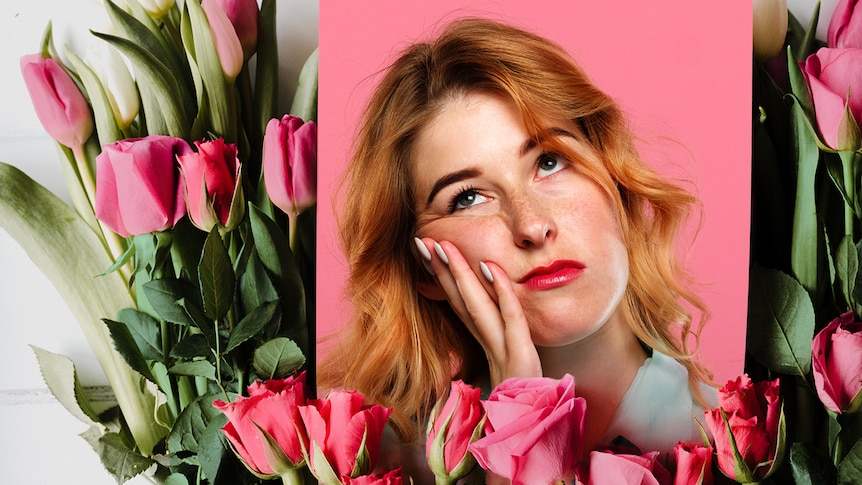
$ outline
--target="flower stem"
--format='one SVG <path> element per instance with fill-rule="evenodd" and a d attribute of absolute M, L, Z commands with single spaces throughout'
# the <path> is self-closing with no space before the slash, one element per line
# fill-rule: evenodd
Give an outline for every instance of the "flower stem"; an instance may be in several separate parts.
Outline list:
<path fill-rule="evenodd" d="M 293 468 L 289 470 L 280 476 L 284 485 L 304 485 L 304 480 L 302 474 L 298 468 Z"/>
<path fill-rule="evenodd" d="M 843 152 L 839 152 L 842 163 L 844 189 L 847 199 L 844 205 L 844 223 L 846 236 L 850 236 L 851 240 L 855 242 L 854 233 L 854 227 L 855 219 L 854 208 L 856 204 L 855 183 L 856 176 L 855 163 L 857 161 L 856 152 Z"/>

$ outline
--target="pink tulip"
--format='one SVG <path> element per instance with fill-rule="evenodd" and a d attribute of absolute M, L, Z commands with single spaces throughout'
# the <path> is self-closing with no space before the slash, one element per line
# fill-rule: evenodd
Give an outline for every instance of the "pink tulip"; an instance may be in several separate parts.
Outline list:
<path fill-rule="evenodd" d="M 347 478 L 342 482 L 346 485 L 401 485 L 402 483 L 401 468 L 397 468 L 384 474 L 366 475 L 355 478 Z"/>
<path fill-rule="evenodd" d="M 234 451 L 251 471 L 260 476 L 272 478 L 304 464 L 303 447 L 308 447 L 308 439 L 305 433 L 299 413 L 299 406 L 305 404 L 305 373 L 296 376 L 263 382 L 258 381 L 248 387 L 249 397 L 239 396 L 234 402 L 214 401 L 213 406 L 221 411 L 228 417 L 229 421 L 222 429 L 231 444 Z M 272 462 L 273 458 L 280 455 L 277 451 L 270 451 L 270 443 L 261 430 L 265 431 L 279 447 L 288 462 Z"/>
<path fill-rule="evenodd" d="M 173 227 L 185 214 L 185 205 L 182 193 L 182 185 L 175 158 L 192 152 L 191 148 L 184 140 L 167 136 L 154 135 L 143 138 L 122 140 L 104 146 L 102 151 L 96 158 L 96 183 L 95 216 L 114 232 L 124 237 L 160 231 Z"/>
<path fill-rule="evenodd" d="M 259 12 L 258 4 L 256 0 L 204 0 L 204 4 L 212 2 L 219 5 L 234 28 L 242 47 L 244 60 L 247 62 L 256 50 L 257 44 Z"/>
<path fill-rule="evenodd" d="M 313 121 L 305 122 L 297 117 L 286 115 L 281 120 L 273 119 L 268 123 L 265 133 L 262 164 L 266 189 L 273 203 L 287 214 L 297 215 L 315 203 L 316 199 L 317 128 Z"/>
<path fill-rule="evenodd" d="M 215 0 L 204 0 L 201 6 L 206 14 L 216 51 L 218 55 L 224 75 L 228 80 L 233 81 L 241 70 L 244 62 L 242 46 L 235 30 L 225 12 Z"/>
<path fill-rule="evenodd" d="M 245 207 L 240 176 L 240 163 L 237 157 L 237 150 L 235 145 L 225 143 L 223 139 L 217 139 L 212 141 L 194 142 L 198 150 L 178 157 L 185 184 L 185 198 L 191 220 L 197 227 L 209 232 L 217 224 L 229 231 L 233 229 L 243 217 Z"/>
<path fill-rule="evenodd" d="M 832 48 L 862 48 L 862 5 L 856 0 L 840 0 L 836 6 L 828 26 L 827 35 L 827 45 Z"/>
<path fill-rule="evenodd" d="M 589 456 L 589 463 L 579 465 L 577 472 L 579 483 L 584 483 L 588 485 L 606 485 L 627 484 L 650 485 L 671 485 L 671 476 L 658 461 L 659 452 L 652 452 L 641 455 L 619 454 L 606 450 L 604 451 L 592 451 Z"/>
<path fill-rule="evenodd" d="M 307 461 L 312 473 L 322 481 L 327 483 L 368 474 L 374 468 L 380 448 L 384 426 L 392 410 L 378 405 L 366 405 L 362 394 L 358 392 L 341 390 L 331 392 L 326 399 L 309 401 L 308 405 L 300 407 L 300 412 L 310 439 Z"/>
<path fill-rule="evenodd" d="M 718 391 L 719 408 L 705 412 L 706 422 L 714 438 L 719 467 L 726 476 L 739 482 L 751 482 L 765 478 L 773 473 L 782 457 L 777 455 L 779 447 L 783 448 L 783 436 L 779 435 L 779 424 L 782 418 L 781 403 L 779 393 L 779 379 L 753 384 L 746 374 L 729 382 Z M 736 463 L 729 432 L 733 437 L 737 448 L 743 459 L 743 463 Z M 727 418 L 727 426 L 722 415 L 722 410 Z"/>
<path fill-rule="evenodd" d="M 431 469 L 436 476 L 454 481 L 466 475 L 476 463 L 474 458 L 467 450 L 469 444 L 481 437 L 484 414 L 480 401 L 480 390 L 460 381 L 452 381 L 449 395 L 439 412 L 434 413 L 434 417 L 429 426 L 426 442 L 426 455 Z"/>
<path fill-rule="evenodd" d="M 833 149 L 852 150 L 859 148 L 854 140 L 841 136 L 847 130 L 840 127 L 845 115 L 845 101 L 848 104 L 852 118 L 851 122 L 858 126 L 862 112 L 862 49 L 855 48 L 839 49 L 822 48 L 805 60 L 800 66 L 810 90 L 818 127 L 824 142 Z"/>
<path fill-rule="evenodd" d="M 91 135 L 94 129 L 93 118 L 88 104 L 77 85 L 57 61 L 51 58 L 43 59 L 40 53 L 21 57 L 20 66 L 24 80 L 34 106 L 38 118 L 46 131 L 61 144 L 74 149 L 81 147 Z"/>
<path fill-rule="evenodd" d="M 712 446 L 704 446 L 698 443 L 690 443 L 678 442 L 674 447 L 673 451 L 676 463 L 676 471 L 674 477 L 674 485 L 712 485 L 714 481 L 712 473 L 712 458 L 713 450 Z"/>
<path fill-rule="evenodd" d="M 862 389 L 862 322 L 856 321 L 853 312 L 846 312 L 831 322 L 814 337 L 812 348 L 813 358 L 812 363 L 815 385 L 818 395 L 826 408 L 836 413 L 857 412 L 862 404 L 862 400 L 859 396 Z"/>
<path fill-rule="evenodd" d="M 486 436 L 467 447 L 483 468 L 509 480 L 515 485 L 524 484 L 550 483 L 564 478 L 572 471 L 583 450 L 583 438 L 586 403 L 584 399 L 575 397 L 574 378 L 568 374 L 559 380 L 544 378 L 514 378 L 506 380 L 496 387 L 483 405 L 487 413 Z"/>

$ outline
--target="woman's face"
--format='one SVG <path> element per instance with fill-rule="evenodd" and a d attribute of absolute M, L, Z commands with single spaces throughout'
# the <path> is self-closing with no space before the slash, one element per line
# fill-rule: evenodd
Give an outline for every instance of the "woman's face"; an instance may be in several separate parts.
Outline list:
<path fill-rule="evenodd" d="M 539 346 L 554 347 L 576 342 L 590 335 L 610 321 L 624 324 L 620 305 L 628 280 L 627 252 L 609 197 L 599 186 L 579 169 L 579 163 L 589 159 L 598 160 L 598 156 L 566 122 L 560 121 L 539 139 L 529 136 L 513 103 L 489 94 L 471 93 L 446 103 L 438 115 L 419 134 L 414 154 L 412 181 L 416 196 L 417 236 L 453 242 L 479 276 L 479 262 L 494 262 L 506 272 L 528 320 L 534 343 Z M 552 137 L 563 143 L 578 157 L 570 161 L 543 148 Z M 492 287 L 480 277 L 487 289 Z"/>

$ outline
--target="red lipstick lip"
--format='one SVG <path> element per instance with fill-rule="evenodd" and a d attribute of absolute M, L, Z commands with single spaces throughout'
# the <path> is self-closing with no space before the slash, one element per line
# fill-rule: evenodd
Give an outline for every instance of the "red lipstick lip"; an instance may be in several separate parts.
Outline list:
<path fill-rule="evenodd" d="M 583 263 L 577 261 L 567 260 L 552 261 L 551 265 L 534 268 L 517 282 L 538 289 L 547 289 L 565 285 L 579 276 L 586 267 Z"/>

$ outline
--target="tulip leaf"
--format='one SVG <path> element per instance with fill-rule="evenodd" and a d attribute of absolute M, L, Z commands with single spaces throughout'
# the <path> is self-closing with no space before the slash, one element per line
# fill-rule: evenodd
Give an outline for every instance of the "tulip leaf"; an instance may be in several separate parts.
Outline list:
<path fill-rule="evenodd" d="M 278 48 L 276 22 L 276 0 L 264 0 L 261 2 L 258 25 L 257 58 L 255 77 L 254 113 L 259 123 L 259 133 L 264 133 L 267 123 L 276 116 L 278 101 Z"/>
<path fill-rule="evenodd" d="M 253 363 L 253 367 L 258 376 L 264 380 L 279 378 L 284 378 L 300 368 L 305 362 L 305 358 L 302 352 L 295 342 L 285 337 L 280 337 L 269 341 L 258 347 L 254 352 Z"/>
<path fill-rule="evenodd" d="M 841 461 L 838 466 L 838 485 L 848 485 L 859 484 L 862 480 L 862 440 L 860 438 Z"/>
<path fill-rule="evenodd" d="M 803 377 L 808 373 L 811 363 L 811 342 L 813 337 L 815 318 L 813 306 L 807 292 L 797 281 L 782 272 L 752 264 L 750 280 L 747 351 L 764 365 L 774 371 Z"/>
<path fill-rule="evenodd" d="M 316 119 L 317 113 L 318 77 L 318 49 L 315 49 L 305 62 L 300 73 L 296 92 L 294 96 L 291 108 L 290 113 L 307 121 Z"/>
<path fill-rule="evenodd" d="M 226 347 L 224 351 L 225 353 L 229 352 L 244 342 L 258 334 L 265 328 L 271 325 L 278 326 L 280 322 L 280 304 L 276 301 L 265 303 L 247 314 L 232 330 Z"/>
<path fill-rule="evenodd" d="M 169 368 L 168 372 L 175 375 L 194 376 L 203 377 L 216 382 L 216 368 L 209 362 L 205 360 L 197 360 L 195 361 L 178 363 Z"/>
<path fill-rule="evenodd" d="M 214 400 L 219 399 L 219 395 L 213 394 L 207 394 L 192 401 L 180 414 L 172 427 L 167 439 L 168 450 L 183 450 L 198 454 L 201 441 L 205 436 L 208 426 L 213 422 L 218 422 L 219 427 L 224 425 L 227 421 L 226 416 L 220 411 L 212 406 Z"/>
<path fill-rule="evenodd" d="M 827 457 L 822 455 L 819 450 L 812 447 L 809 443 L 803 442 L 797 442 L 792 445 L 790 452 L 790 463 L 794 481 L 798 485 L 833 485 L 836 481 L 836 470 Z"/>
<path fill-rule="evenodd" d="M 834 262 L 842 293 L 843 294 L 848 308 L 855 308 L 855 288 L 858 272 L 858 268 L 859 262 L 857 249 L 853 241 L 853 237 L 847 234 L 841 241 L 835 256 Z"/>
<path fill-rule="evenodd" d="M 197 296 L 197 289 L 191 284 L 184 280 L 169 278 L 163 278 L 148 282 L 143 287 L 145 295 L 153 308 L 160 317 L 172 323 L 183 325 L 198 325 L 189 315 L 184 306 L 179 303 L 182 299 L 186 305 L 190 305 L 188 298 Z M 199 308 L 200 303 L 196 303 Z"/>
<path fill-rule="evenodd" d="M 99 437 L 94 448 L 106 470 L 116 478 L 119 483 L 127 482 L 147 469 L 155 463 L 152 459 L 135 450 L 125 442 L 120 434 L 112 432 L 108 432 Z M 96 429 L 92 433 L 99 433 Z"/>
<path fill-rule="evenodd" d="M 53 395 L 71 414 L 84 423 L 90 425 L 99 422 L 98 413 L 94 410 L 86 396 L 77 375 L 74 363 L 68 357 L 45 350 L 31 345 L 37 359 L 41 373 L 46 384 Z"/>
<path fill-rule="evenodd" d="M 230 258 L 219 234 L 218 228 L 214 227 L 206 239 L 198 268 L 204 312 L 206 316 L 213 320 L 218 320 L 227 314 L 233 302 L 235 285 L 235 277 Z"/>
<path fill-rule="evenodd" d="M 91 68 L 69 49 L 66 49 L 66 55 L 78 74 L 89 98 L 95 121 L 97 135 L 101 146 L 120 140 L 123 136 L 115 117 L 114 112 L 103 85 Z"/>
<path fill-rule="evenodd" d="M 192 334 L 185 337 L 172 347 L 169 357 L 180 359 L 189 359 L 197 357 L 205 357 L 211 355 L 211 347 L 205 336 L 201 334 Z"/>

